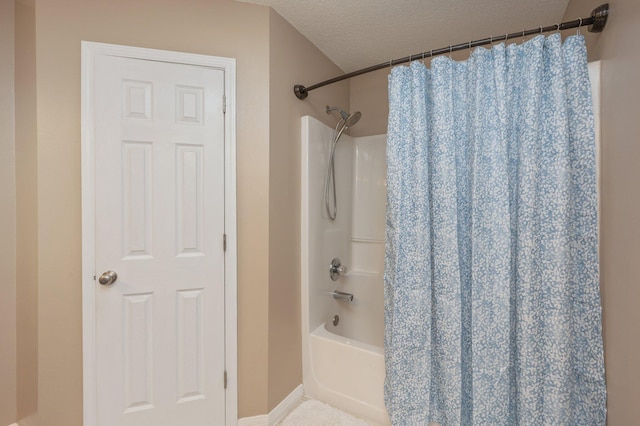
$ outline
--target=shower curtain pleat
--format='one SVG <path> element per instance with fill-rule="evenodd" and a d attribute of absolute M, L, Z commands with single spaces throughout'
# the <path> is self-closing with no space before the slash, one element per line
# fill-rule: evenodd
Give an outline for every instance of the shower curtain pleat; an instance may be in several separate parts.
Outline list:
<path fill-rule="evenodd" d="M 563 45 L 559 35 L 539 36 L 523 44 L 476 49 L 465 63 L 442 57 L 433 59 L 430 70 L 420 63 L 394 68 L 389 79 L 390 105 L 387 150 L 387 215 L 385 271 L 385 400 L 393 425 L 440 423 L 444 425 L 552 425 L 604 424 L 606 416 L 597 248 L 597 200 L 595 178 L 595 144 L 590 89 L 586 64 L 586 51 L 582 36 L 570 36 Z"/>

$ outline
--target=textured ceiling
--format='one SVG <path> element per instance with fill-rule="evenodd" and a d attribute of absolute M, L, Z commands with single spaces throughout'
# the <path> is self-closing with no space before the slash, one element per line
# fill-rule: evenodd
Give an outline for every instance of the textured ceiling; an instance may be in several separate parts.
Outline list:
<path fill-rule="evenodd" d="M 344 71 L 348 72 L 412 54 L 492 36 L 554 24 L 561 21 L 569 0 L 237 0 L 270 6 L 305 36 Z M 590 10 L 585 10 L 585 17 L 590 15 Z"/>

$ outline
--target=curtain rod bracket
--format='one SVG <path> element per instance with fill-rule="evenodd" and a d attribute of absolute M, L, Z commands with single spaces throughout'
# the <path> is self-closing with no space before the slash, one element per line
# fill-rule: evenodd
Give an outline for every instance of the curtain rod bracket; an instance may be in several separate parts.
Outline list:
<path fill-rule="evenodd" d="M 591 16 L 593 19 L 593 24 L 589 26 L 588 31 L 596 33 L 602 32 L 607 22 L 609 11 L 609 5 L 610 4 L 606 3 L 596 8 L 592 11 Z"/>
<path fill-rule="evenodd" d="M 306 90 L 305 86 L 299 84 L 294 86 L 294 92 L 296 97 L 301 100 L 307 98 L 308 94 L 307 90 Z"/>

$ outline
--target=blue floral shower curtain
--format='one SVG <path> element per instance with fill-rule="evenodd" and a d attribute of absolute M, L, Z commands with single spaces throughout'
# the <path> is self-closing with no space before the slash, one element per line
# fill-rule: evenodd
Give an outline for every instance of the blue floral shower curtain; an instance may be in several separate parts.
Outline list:
<path fill-rule="evenodd" d="M 467 62 L 456 62 L 446 57 L 435 58 L 428 70 L 421 62 L 393 69 L 389 78 L 390 105 L 387 154 L 387 215 L 385 276 L 385 317 L 386 403 L 393 425 L 425 425 L 432 421 L 448 425 L 605 425 L 606 411 L 598 262 L 596 173 L 592 104 L 583 36 L 570 36 L 563 44 L 558 33 L 548 37 L 539 36 L 523 44 L 476 49 Z"/>

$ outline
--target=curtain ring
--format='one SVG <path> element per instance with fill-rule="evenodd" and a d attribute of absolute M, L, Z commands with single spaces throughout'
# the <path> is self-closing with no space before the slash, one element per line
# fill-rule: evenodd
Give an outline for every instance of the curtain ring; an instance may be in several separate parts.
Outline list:
<path fill-rule="evenodd" d="M 522 42 L 526 41 L 525 40 L 525 30 L 523 30 L 522 33 Z"/>
<path fill-rule="evenodd" d="M 582 26 L 582 22 L 583 22 L 582 18 L 579 18 L 579 24 L 577 29 L 577 33 L 575 34 L 579 35 L 581 34 L 581 30 L 580 27 Z"/>
<path fill-rule="evenodd" d="M 543 28 L 541 25 L 539 28 L 539 34 L 542 34 L 543 32 Z"/>
<path fill-rule="evenodd" d="M 557 22 L 555 25 L 556 27 L 556 31 L 559 31 L 560 30 L 560 26 Z"/>

